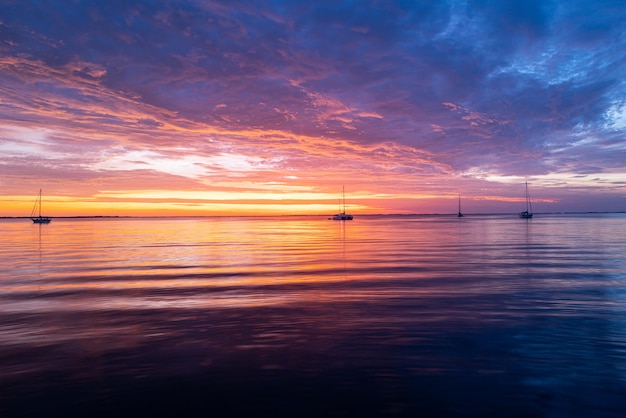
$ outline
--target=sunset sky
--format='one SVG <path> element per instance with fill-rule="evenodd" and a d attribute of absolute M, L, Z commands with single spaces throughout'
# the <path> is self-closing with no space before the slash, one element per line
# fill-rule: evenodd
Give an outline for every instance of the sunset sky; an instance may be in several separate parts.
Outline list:
<path fill-rule="evenodd" d="M 2 0 L 0 6 L 0 216 L 28 216 L 40 187 L 43 191 L 46 216 L 100 215 L 335 214 L 344 184 L 350 213 L 455 213 L 459 193 L 466 213 L 514 213 L 523 209 L 524 181 L 528 181 L 536 212 L 575 211 L 626 211 L 626 6 L 623 0 L 563 1 L 503 0 L 481 1 L 296 1 L 292 0 L 60 1 Z"/>

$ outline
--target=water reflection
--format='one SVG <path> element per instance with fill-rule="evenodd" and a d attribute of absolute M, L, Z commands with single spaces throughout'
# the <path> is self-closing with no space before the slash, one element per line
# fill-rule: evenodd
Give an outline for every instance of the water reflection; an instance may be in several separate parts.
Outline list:
<path fill-rule="evenodd" d="M 175 219 L 59 220 L 36 231 L 17 221 L 1 221 L 6 244 L 0 251 L 0 399 L 12 415 L 21 416 L 62 413 L 93 414 L 93 404 L 103 414 L 203 414 L 221 408 L 248 415 L 507 416 L 588 416 L 602 410 L 604 416 L 620 416 L 626 409 L 623 398 L 626 378 L 625 282 L 626 218 L 538 217 L 527 223 L 511 217 L 467 217 L 460 222 L 456 217 L 360 217 L 349 223 L 310 217 L 217 219 Z"/>

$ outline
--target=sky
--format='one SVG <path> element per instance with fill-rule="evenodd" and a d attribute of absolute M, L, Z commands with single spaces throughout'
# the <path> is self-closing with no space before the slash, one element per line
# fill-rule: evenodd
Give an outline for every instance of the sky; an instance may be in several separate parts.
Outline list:
<path fill-rule="evenodd" d="M 29 216 L 38 191 L 43 188 L 44 213 L 51 216 L 110 215 L 237 215 L 298 214 L 327 215 L 337 212 L 344 187 L 348 212 L 353 214 L 456 213 L 459 196 L 465 213 L 515 213 L 524 209 L 524 185 L 527 181 L 535 212 L 626 211 L 626 5 L 621 1 L 477 0 L 439 1 L 273 0 L 53 1 L 3 0 L 0 4 L 0 216 Z"/>

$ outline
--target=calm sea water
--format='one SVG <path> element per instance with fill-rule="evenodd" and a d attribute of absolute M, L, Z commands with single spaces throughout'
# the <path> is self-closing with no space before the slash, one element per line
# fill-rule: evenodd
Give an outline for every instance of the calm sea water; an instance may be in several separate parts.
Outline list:
<path fill-rule="evenodd" d="M 50 225 L 34 225 L 28 220 L 0 220 L 0 416 L 296 416 L 619 417 L 626 415 L 626 214 L 540 215 L 529 221 L 510 216 L 441 216 L 359 217 L 350 222 L 334 222 L 321 217 L 131 219 L 54 219 Z"/>

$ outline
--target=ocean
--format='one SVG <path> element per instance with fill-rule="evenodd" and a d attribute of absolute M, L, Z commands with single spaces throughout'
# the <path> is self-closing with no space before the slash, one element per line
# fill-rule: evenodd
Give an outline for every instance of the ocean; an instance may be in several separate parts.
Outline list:
<path fill-rule="evenodd" d="M 326 217 L 56 218 L 48 225 L 33 225 L 29 219 L 0 219 L 0 417 L 137 416 L 177 416 L 322 417 L 330 416 L 465 417 L 620 417 L 626 416 L 626 214 L 536 214 L 533 220 L 518 219 L 516 215 L 448 216 L 358 216 L 352 221 L 330 221 Z"/>

